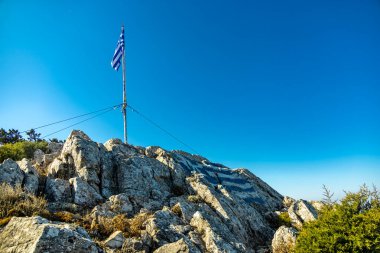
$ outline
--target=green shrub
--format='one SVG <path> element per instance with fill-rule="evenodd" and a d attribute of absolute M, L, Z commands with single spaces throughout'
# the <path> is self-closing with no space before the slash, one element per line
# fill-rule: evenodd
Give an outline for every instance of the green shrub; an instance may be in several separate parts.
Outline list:
<path fill-rule="evenodd" d="M 278 227 L 282 226 L 283 225 L 288 226 L 286 227 L 291 227 L 291 220 L 289 216 L 289 213 L 287 212 L 282 212 L 278 217 Z"/>
<path fill-rule="evenodd" d="M 338 203 L 331 203 L 324 206 L 321 211 L 318 219 L 309 223 L 305 223 L 297 239 L 296 246 L 296 252 L 380 252 L 380 196 L 376 189 L 370 191 L 365 185 L 356 193 L 346 193 L 346 196 Z"/>
<path fill-rule="evenodd" d="M 33 158 L 34 152 L 38 149 L 42 150 L 42 151 L 46 152 L 47 150 L 48 143 L 44 141 L 35 142 L 21 141 L 23 142 L 10 143 L 0 146 L 0 163 L 4 161 L 5 159 L 9 158 L 15 161 L 22 160 L 20 159 L 27 158 Z"/>

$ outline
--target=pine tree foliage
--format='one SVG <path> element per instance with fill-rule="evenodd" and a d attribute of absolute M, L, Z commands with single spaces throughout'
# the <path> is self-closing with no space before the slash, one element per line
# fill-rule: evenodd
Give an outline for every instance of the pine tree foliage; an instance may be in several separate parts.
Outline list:
<path fill-rule="evenodd" d="M 303 228 L 298 236 L 296 246 L 296 252 L 372 252 L 380 252 L 380 195 L 378 191 L 374 186 L 372 191 L 367 186 L 363 185 L 357 193 L 347 192 L 344 198 L 338 203 L 327 204 L 321 211 L 318 220 L 304 224 Z M 332 196 L 329 192 L 330 200 Z"/>

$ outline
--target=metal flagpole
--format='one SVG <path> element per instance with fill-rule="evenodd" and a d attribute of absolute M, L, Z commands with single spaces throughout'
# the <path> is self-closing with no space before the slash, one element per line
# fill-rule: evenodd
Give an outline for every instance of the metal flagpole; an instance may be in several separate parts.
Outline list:
<path fill-rule="evenodd" d="M 126 111 L 127 106 L 126 89 L 126 70 L 125 51 L 125 45 L 124 28 L 124 24 L 122 27 L 122 31 L 124 39 L 124 44 L 122 57 L 122 61 L 123 79 L 123 105 L 122 110 L 123 114 L 124 126 L 124 141 L 127 145 L 127 109 Z"/>

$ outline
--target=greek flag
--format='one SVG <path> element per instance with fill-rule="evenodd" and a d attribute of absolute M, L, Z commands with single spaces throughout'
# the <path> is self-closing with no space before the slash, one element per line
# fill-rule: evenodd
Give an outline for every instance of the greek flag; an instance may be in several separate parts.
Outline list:
<path fill-rule="evenodd" d="M 117 43 L 117 46 L 115 50 L 111 64 L 112 68 L 113 68 L 117 71 L 119 68 L 121 64 L 122 58 L 122 56 L 124 52 L 124 26 L 122 26 L 120 37 Z"/>

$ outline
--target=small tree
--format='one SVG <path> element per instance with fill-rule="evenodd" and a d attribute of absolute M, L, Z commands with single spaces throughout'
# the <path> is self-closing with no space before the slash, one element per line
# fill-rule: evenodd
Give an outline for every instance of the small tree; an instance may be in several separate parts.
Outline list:
<path fill-rule="evenodd" d="M 7 132 L 6 142 L 4 143 L 17 143 L 15 142 L 23 141 L 24 140 L 21 134 L 18 130 L 14 129 L 9 129 L 8 134 Z"/>
<path fill-rule="evenodd" d="M 0 131 L 0 144 L 4 144 L 8 143 L 7 140 L 8 142 L 7 136 L 8 138 L 8 132 L 3 128 L 1 128 Z"/>
<path fill-rule="evenodd" d="M 35 129 L 30 129 L 30 130 L 26 132 L 29 141 L 38 142 L 36 141 L 41 141 L 40 137 L 41 135 L 41 134 L 36 132 Z"/>

